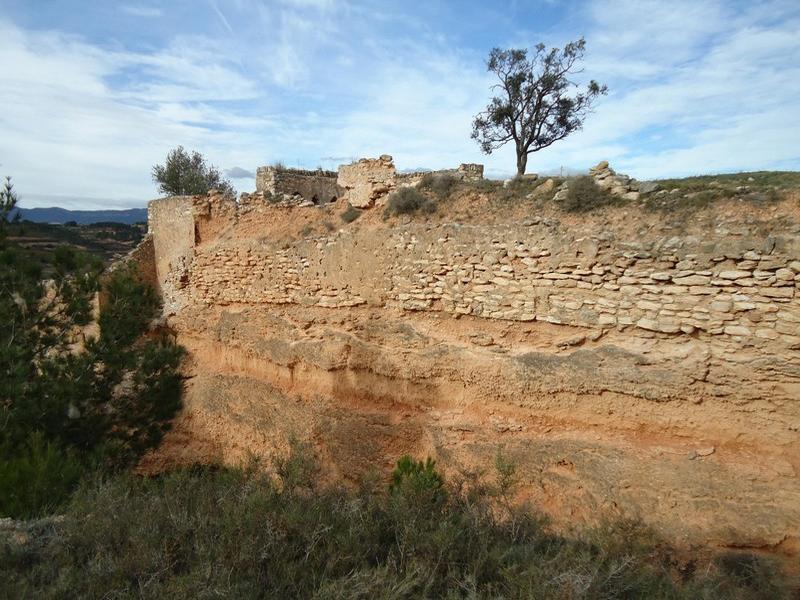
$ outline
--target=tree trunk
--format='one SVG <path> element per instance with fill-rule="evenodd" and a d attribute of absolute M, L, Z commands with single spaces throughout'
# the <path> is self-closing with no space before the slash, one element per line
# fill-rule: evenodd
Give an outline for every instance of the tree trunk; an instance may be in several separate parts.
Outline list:
<path fill-rule="evenodd" d="M 526 152 L 521 152 L 517 149 L 517 177 L 525 174 L 527 164 L 527 160 L 528 156 Z"/>

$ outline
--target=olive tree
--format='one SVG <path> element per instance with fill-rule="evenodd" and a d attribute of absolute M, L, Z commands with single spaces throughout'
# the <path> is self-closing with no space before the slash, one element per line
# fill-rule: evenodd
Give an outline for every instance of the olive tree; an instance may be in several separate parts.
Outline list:
<path fill-rule="evenodd" d="M 159 186 L 159 192 L 170 195 L 194 195 L 205 194 L 211 189 L 217 189 L 226 194 L 235 195 L 235 191 L 230 182 L 222 177 L 219 171 L 215 166 L 207 164 L 203 155 L 195 151 L 187 152 L 181 145 L 169 152 L 163 165 L 155 165 L 152 170 L 152 178 Z"/>
<path fill-rule="evenodd" d="M 488 70 L 496 75 L 499 82 L 491 87 L 495 94 L 484 111 L 475 116 L 473 123 L 472 139 L 476 140 L 484 153 L 489 154 L 512 140 L 515 144 L 518 176 L 525 173 L 529 154 L 547 147 L 580 129 L 595 100 L 607 92 L 607 87 L 591 80 L 584 90 L 571 78 L 584 70 L 579 66 L 585 54 L 586 41 L 582 38 L 566 45 L 563 49 L 555 48 L 548 50 L 540 42 L 530 57 L 527 49 L 492 49 L 487 62 Z"/>

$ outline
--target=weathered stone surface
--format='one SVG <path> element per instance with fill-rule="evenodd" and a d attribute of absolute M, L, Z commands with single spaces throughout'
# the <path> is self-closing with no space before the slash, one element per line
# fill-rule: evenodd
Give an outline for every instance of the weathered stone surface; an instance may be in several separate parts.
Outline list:
<path fill-rule="evenodd" d="M 380 204 L 396 186 L 396 170 L 391 156 L 383 155 L 377 159 L 362 159 L 349 165 L 343 165 L 339 167 L 337 184 L 345 191 L 345 197 L 352 206 L 359 208 L 367 208 L 376 203 Z"/>
<path fill-rule="evenodd" d="M 652 181 L 644 181 L 639 183 L 639 191 L 643 194 L 648 194 L 659 190 L 661 185 L 656 182 Z"/>
<path fill-rule="evenodd" d="M 739 336 L 747 336 L 751 335 L 751 331 L 749 328 L 742 326 L 727 326 L 723 329 L 726 335 Z"/>
<path fill-rule="evenodd" d="M 729 280 L 735 280 L 750 277 L 752 272 L 748 271 L 736 270 L 732 270 L 730 271 L 721 271 L 718 275 L 719 278 Z"/>
<path fill-rule="evenodd" d="M 640 188 L 640 184 L 626 175 L 617 174 L 609 165 L 608 161 L 602 161 L 589 170 L 589 174 L 594 180 L 599 187 L 609 190 L 611 194 L 624 198 L 625 200 L 634 201 L 639 200 L 642 193 L 648 193 Z M 655 189 L 652 185 L 648 185 L 646 190 L 651 191 Z"/>
<path fill-rule="evenodd" d="M 673 278 L 673 282 L 678 285 L 697 286 L 702 286 L 707 284 L 711 282 L 711 278 L 707 276 L 695 275 L 688 275 L 690 276 L 679 277 Z"/>

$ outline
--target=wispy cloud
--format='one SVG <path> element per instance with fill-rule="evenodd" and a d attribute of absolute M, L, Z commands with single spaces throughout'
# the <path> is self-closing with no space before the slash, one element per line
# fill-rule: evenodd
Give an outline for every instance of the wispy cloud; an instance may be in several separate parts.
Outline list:
<path fill-rule="evenodd" d="M 136 4 L 128 4 L 120 7 L 120 10 L 125 13 L 133 16 L 145 18 L 157 18 L 162 16 L 163 14 L 162 10 L 156 7 Z"/>
<path fill-rule="evenodd" d="M 235 36 L 235 33 L 233 29 L 228 20 L 220 9 L 215 0 L 209 0 L 209 3 L 221 23 L 231 36 Z"/>
<path fill-rule="evenodd" d="M 238 165 L 256 166 L 277 161 L 313 168 L 321 163 L 330 168 L 355 156 L 394 154 L 398 168 L 445 167 L 464 162 L 484 162 L 488 173 L 500 176 L 514 170 L 511 147 L 483 157 L 469 136 L 472 116 L 487 103 L 491 81 L 482 62 L 490 46 L 541 41 L 561 45 L 583 31 L 589 44 L 585 75 L 609 84 L 611 92 L 589 117 L 584 130 L 532 157 L 529 166 L 541 172 L 586 167 L 606 157 L 617 168 L 640 178 L 737 169 L 800 167 L 800 125 L 787 116 L 800 113 L 800 8 L 794 0 L 770 0 L 752 5 L 714 0 L 678 0 L 668 6 L 653 0 L 608 0 L 540 5 L 539 13 L 523 2 L 510 15 L 481 3 L 431 4 L 411 9 L 374 0 L 234 0 L 225 3 L 209 0 L 189 5 L 128 4 L 119 9 L 122 14 L 159 20 L 126 19 L 112 31 L 105 30 L 115 22 L 31 28 L 0 19 L 0 54 L 4 59 L 4 80 L 0 92 L 0 159 L 4 171 L 14 176 L 25 204 L 51 204 L 55 196 L 74 206 L 102 203 L 141 204 L 155 194 L 149 171 L 176 144 L 199 150 L 233 177 L 250 178 L 253 172 Z M 509 31 L 487 32 L 484 23 L 508 23 Z M 556 16 L 546 23 L 537 19 L 543 11 Z"/>

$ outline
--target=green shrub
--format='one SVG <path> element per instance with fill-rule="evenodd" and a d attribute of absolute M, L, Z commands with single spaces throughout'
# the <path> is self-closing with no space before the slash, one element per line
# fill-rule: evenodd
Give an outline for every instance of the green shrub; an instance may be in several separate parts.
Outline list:
<path fill-rule="evenodd" d="M 569 180 L 567 196 L 562 205 L 564 209 L 570 212 L 588 212 L 613 203 L 618 200 L 608 190 L 604 189 L 597 185 L 592 177 L 588 176 L 582 176 Z"/>
<path fill-rule="evenodd" d="M 435 461 L 429 457 L 424 461 L 416 461 L 408 455 L 404 455 L 398 461 L 394 470 L 390 487 L 391 493 L 400 493 L 404 488 L 429 493 L 434 497 L 444 493 L 444 480 L 435 468 Z"/>
<path fill-rule="evenodd" d="M 69 498 L 84 471 L 84 466 L 72 450 L 63 448 L 54 442 L 46 440 L 41 431 L 30 433 L 24 444 L 17 448 L 3 447 L 0 453 L 3 459 L 0 463 L 0 501 L 0 515 L 9 516 L 16 518 L 28 518 L 40 516 L 58 508 Z"/>
<path fill-rule="evenodd" d="M 462 182 L 466 188 L 479 192 L 479 193 L 490 194 L 502 189 L 503 183 L 502 181 L 484 178 L 479 180 Z"/>
<path fill-rule="evenodd" d="M 363 211 L 352 206 L 353 205 L 348 204 L 347 208 L 342 212 L 341 217 L 342 221 L 346 223 L 350 223 L 356 220 L 362 215 Z"/>
<path fill-rule="evenodd" d="M 720 596 L 735 597 L 737 590 L 746 590 L 749 597 L 766 599 L 780 597 L 782 592 L 779 573 L 774 562 L 751 553 L 743 552 L 725 552 L 715 558 L 714 563 L 719 571 L 721 586 L 721 592 Z"/>
<path fill-rule="evenodd" d="M 313 489 L 317 481 L 320 469 L 312 448 L 308 443 L 301 442 L 294 437 L 289 438 L 289 451 L 286 455 L 276 457 L 273 462 L 274 470 L 280 481 L 284 491 L 292 493 L 302 489 Z"/>
<path fill-rule="evenodd" d="M 444 173 L 444 174 L 427 173 L 423 176 L 418 185 L 417 189 L 430 191 L 434 193 L 439 200 L 444 200 L 450 196 L 459 183 L 458 179 L 452 175 Z"/>
<path fill-rule="evenodd" d="M 164 164 L 154 165 L 151 172 L 153 181 L 158 184 L 160 192 L 171 196 L 176 195 L 186 195 L 205 194 L 212 189 L 217 189 L 228 196 L 235 197 L 236 193 L 230 182 L 222 176 L 218 168 L 207 163 L 205 157 L 197 151 L 188 152 L 181 145 L 168 153 Z"/>
<path fill-rule="evenodd" d="M 519 507 L 498 517 L 493 496 L 468 484 L 452 484 L 436 509 L 412 504 L 406 484 L 415 480 L 425 490 L 441 490 L 433 463 L 403 460 L 398 465 L 389 495 L 368 484 L 350 492 L 346 488 L 280 484 L 258 469 L 191 468 L 151 479 L 126 475 L 110 480 L 97 479 L 83 486 L 67 509 L 63 520 L 50 525 L 51 533 L 27 544 L 8 545 L 0 556 L 0 585 L 7 597 L 152 598 L 233 597 L 302 598 L 430 598 L 451 597 L 488 598 L 791 598 L 785 579 L 764 567 L 760 560 L 731 568 L 699 559 L 694 570 L 677 570 L 678 555 L 646 528 L 630 521 L 589 528 L 575 537 L 563 537 L 547 531 L 537 515 Z M 281 467 L 296 482 L 304 482 L 315 470 L 310 452 L 296 445 Z M 763 573 L 757 588 L 748 573 Z"/>
<path fill-rule="evenodd" d="M 434 203 L 432 202 L 415 188 L 411 187 L 402 187 L 389 195 L 386 208 L 384 214 L 388 216 L 404 214 L 413 214 L 417 213 L 428 214 L 435 212 L 436 208 Z"/>
<path fill-rule="evenodd" d="M 76 464 L 87 475 L 100 466 L 114 470 L 130 466 L 147 450 L 159 442 L 180 405 L 181 380 L 178 370 L 183 351 L 165 334 L 151 332 L 144 336 L 161 307 L 155 293 L 125 268 L 114 272 L 107 279 L 98 339 L 88 339 L 82 352 L 71 350 L 70 330 L 91 320 L 91 298 L 99 284 L 99 269 L 92 259 L 66 248 L 53 253 L 55 297 L 38 281 L 41 270 L 21 249 L 0 240 L 0 285 L 9 292 L 0 296 L 0 371 L 4 376 L 0 391 L 0 464 L 4 464 L 3 482 L 31 479 L 30 489 L 20 492 L 15 485 L 0 485 L 0 516 L 39 514 L 58 505 L 76 482 Z"/>

